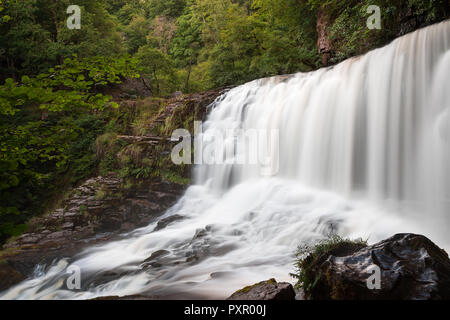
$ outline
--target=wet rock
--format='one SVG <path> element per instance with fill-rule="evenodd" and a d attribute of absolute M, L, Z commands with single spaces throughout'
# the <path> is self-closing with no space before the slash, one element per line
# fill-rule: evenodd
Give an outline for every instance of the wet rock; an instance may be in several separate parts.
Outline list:
<path fill-rule="evenodd" d="M 149 258 L 148 258 L 143 262 L 150 262 L 155 260 L 156 259 L 167 255 L 171 253 L 170 252 L 166 250 L 160 250 L 153 253 L 152 254 Z"/>
<path fill-rule="evenodd" d="M 9 265 L 8 263 L 0 261 L 0 292 L 1 292 L 18 283 L 24 280 L 25 278 L 24 276 Z"/>
<path fill-rule="evenodd" d="M 68 233 L 64 231 L 58 231 L 60 232 L 55 232 L 48 235 L 47 238 L 47 239 L 51 239 L 53 240 L 57 239 L 64 238 Z"/>
<path fill-rule="evenodd" d="M 261 282 L 252 286 L 246 287 L 236 292 L 227 299 L 228 300 L 258 301 L 263 300 L 286 300 L 288 301 L 295 300 L 296 293 L 295 292 L 292 285 L 288 283 L 279 283 L 274 279 L 269 280 Z"/>
<path fill-rule="evenodd" d="M 135 224 L 128 222 L 126 222 L 122 224 L 120 230 L 124 232 L 127 232 L 136 228 Z"/>
<path fill-rule="evenodd" d="M 200 239 L 204 238 L 212 231 L 213 227 L 212 225 L 208 225 L 203 229 L 197 229 L 195 234 L 192 240 L 192 242 L 194 242 Z"/>
<path fill-rule="evenodd" d="M 203 229 L 198 229 L 200 230 L 197 230 L 192 240 L 193 241 L 203 238 L 208 234 L 207 230 Z"/>
<path fill-rule="evenodd" d="M 164 229 L 171 224 L 175 222 L 183 220 L 185 218 L 179 215 L 172 215 L 172 216 L 165 218 L 159 221 L 154 231 L 158 231 Z"/>
<path fill-rule="evenodd" d="M 37 235 L 26 235 L 20 238 L 21 243 L 26 244 L 34 244 L 38 242 L 42 237 Z"/>
<path fill-rule="evenodd" d="M 54 211 L 56 212 L 52 213 L 54 214 L 52 215 L 56 218 L 62 218 L 64 215 L 64 209 L 60 208 L 62 209 L 58 209 Z"/>
<path fill-rule="evenodd" d="M 64 223 L 62 226 L 63 229 L 68 229 L 73 230 L 74 226 L 74 223 L 72 222 L 66 222 L 68 223 Z"/>
<path fill-rule="evenodd" d="M 214 237 L 211 232 L 214 228 L 214 225 L 209 225 L 202 229 L 198 229 L 186 248 L 186 258 L 185 262 L 190 263 L 197 263 L 201 261 L 210 257 L 217 257 L 225 255 L 230 252 L 237 248 L 236 244 L 232 243 L 227 243 L 220 240 Z"/>
<path fill-rule="evenodd" d="M 76 211 L 68 211 L 70 212 L 66 212 L 64 215 L 64 217 L 69 218 L 76 216 L 80 213 Z"/>
<path fill-rule="evenodd" d="M 446 252 L 438 247 L 434 243 L 424 236 L 412 234 L 398 234 L 390 238 L 374 245 L 363 248 L 356 248 L 351 252 L 341 256 L 331 255 L 319 266 L 316 274 L 320 274 L 316 284 L 309 294 L 308 299 L 325 300 L 331 299 L 342 300 L 421 300 L 450 299 L 450 261 Z M 376 272 L 377 267 L 380 272 L 379 281 L 377 285 Z"/>

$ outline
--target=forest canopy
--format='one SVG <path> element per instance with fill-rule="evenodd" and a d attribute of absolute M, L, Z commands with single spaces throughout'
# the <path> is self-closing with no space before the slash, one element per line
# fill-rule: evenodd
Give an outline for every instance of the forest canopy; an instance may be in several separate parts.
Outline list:
<path fill-rule="evenodd" d="M 315 0 L 100 0 L 64 0 L 58 1 L 36 0 L 2 0 L 0 12 L 0 68 L 2 81 L 9 77 L 17 80 L 24 75 L 36 75 L 62 63 L 64 59 L 76 54 L 80 57 L 129 55 L 151 56 L 153 61 L 140 60 L 146 74 L 160 89 L 159 94 L 168 94 L 178 90 L 189 92 L 242 83 L 256 78 L 316 69 L 322 65 L 317 43 L 317 20 L 321 15 L 326 25 L 328 40 L 333 43 L 334 59 L 330 62 L 337 62 L 348 57 L 384 44 L 399 34 L 398 27 L 401 21 L 410 18 L 408 14 L 430 23 L 446 17 L 446 0 L 421 1 L 417 0 L 365 0 L 361 1 Z M 380 6 L 383 25 L 381 30 L 370 30 L 366 27 L 367 9 L 371 5 Z M 66 27 L 68 5 L 77 5 L 81 8 L 82 26 L 80 30 L 71 30 Z"/>

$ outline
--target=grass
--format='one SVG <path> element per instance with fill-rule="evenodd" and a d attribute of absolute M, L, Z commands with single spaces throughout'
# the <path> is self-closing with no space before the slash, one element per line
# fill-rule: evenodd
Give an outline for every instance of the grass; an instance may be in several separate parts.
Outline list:
<path fill-rule="evenodd" d="M 144 154 L 144 148 L 140 146 L 137 144 L 132 144 L 127 146 L 120 151 L 117 156 L 121 164 L 126 164 L 130 162 L 135 165 L 138 166 L 142 165 Z"/>
<path fill-rule="evenodd" d="M 98 159 L 101 160 L 107 152 L 107 151 L 113 147 L 117 140 L 117 134 L 113 133 L 105 133 L 97 138 L 95 143 L 96 149 L 96 154 Z"/>
<path fill-rule="evenodd" d="M 153 133 L 149 130 L 156 118 L 164 111 L 165 105 L 163 101 L 164 100 L 152 98 L 148 98 L 139 102 L 138 113 L 135 117 L 131 124 L 132 128 L 132 133 L 138 136 L 142 136 Z"/>
<path fill-rule="evenodd" d="M 296 288 L 304 290 L 306 297 L 310 297 L 312 292 L 313 291 L 323 275 L 320 270 L 320 266 L 332 255 L 337 256 L 345 256 L 367 246 L 367 241 L 360 239 L 352 240 L 343 238 L 337 235 L 333 235 L 327 238 L 311 244 L 303 244 L 299 246 L 296 255 L 297 258 L 295 264 L 296 272 L 290 275 L 297 280 Z"/>

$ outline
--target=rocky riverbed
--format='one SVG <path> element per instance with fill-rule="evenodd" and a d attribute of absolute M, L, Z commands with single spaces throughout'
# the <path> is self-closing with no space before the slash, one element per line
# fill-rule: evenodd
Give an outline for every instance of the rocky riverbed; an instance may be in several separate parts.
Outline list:
<path fill-rule="evenodd" d="M 30 231 L 4 245 L 4 249 L 1 253 L 0 278 L 0 291 L 22 280 L 31 274 L 36 265 L 49 265 L 56 259 L 73 256 L 87 247 L 120 238 L 121 235 L 147 225 L 162 215 L 166 210 L 172 206 L 183 193 L 185 186 L 161 181 L 153 181 L 131 190 L 124 190 L 122 178 L 111 177 L 98 177 L 90 179 L 74 190 L 71 196 L 64 202 L 63 207 L 56 210 L 48 215 L 34 220 Z"/>

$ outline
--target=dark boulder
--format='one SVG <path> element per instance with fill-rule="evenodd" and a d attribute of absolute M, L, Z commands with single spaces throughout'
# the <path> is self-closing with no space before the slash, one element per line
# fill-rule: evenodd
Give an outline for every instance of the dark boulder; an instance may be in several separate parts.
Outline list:
<path fill-rule="evenodd" d="M 315 300 L 327 300 L 331 299 L 342 300 L 431 300 L 450 299 L 450 261 L 447 253 L 438 247 L 434 243 L 424 236 L 412 234 L 398 234 L 390 238 L 374 245 L 356 249 L 352 252 L 348 252 L 344 255 L 331 255 L 316 268 L 317 274 L 316 284 L 309 290 L 308 298 Z M 379 270 L 378 280 L 376 277 Z"/>
<path fill-rule="evenodd" d="M 288 283 L 279 283 L 274 279 L 269 280 L 261 282 L 252 286 L 246 287 L 236 292 L 227 299 L 228 300 L 256 301 L 269 300 L 295 300 L 296 295 L 292 285 Z"/>

